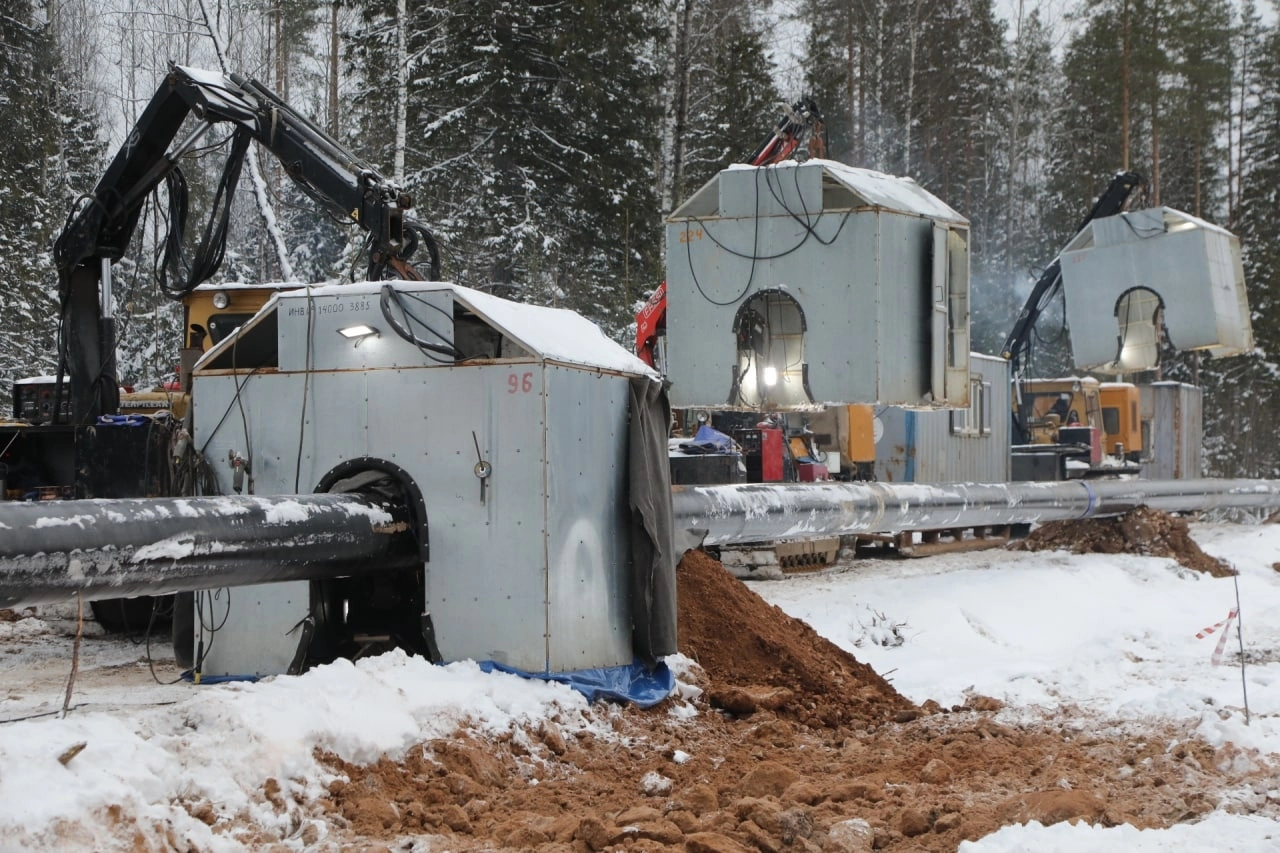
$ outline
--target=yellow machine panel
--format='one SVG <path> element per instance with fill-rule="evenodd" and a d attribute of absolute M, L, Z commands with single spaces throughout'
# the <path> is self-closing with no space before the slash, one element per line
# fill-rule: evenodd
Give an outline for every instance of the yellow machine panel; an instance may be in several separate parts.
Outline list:
<path fill-rule="evenodd" d="M 1140 394 L 1137 386 L 1130 383 L 1103 383 L 1100 387 L 1101 408 L 1106 452 L 1113 454 L 1120 450 L 1124 457 L 1136 461 L 1141 458 L 1143 447 L 1140 412 Z"/>
<path fill-rule="evenodd" d="M 874 463 L 875 459 L 874 410 L 873 406 L 864 404 L 854 404 L 846 406 L 848 422 L 846 443 L 842 450 L 850 460 L 856 463 Z"/>

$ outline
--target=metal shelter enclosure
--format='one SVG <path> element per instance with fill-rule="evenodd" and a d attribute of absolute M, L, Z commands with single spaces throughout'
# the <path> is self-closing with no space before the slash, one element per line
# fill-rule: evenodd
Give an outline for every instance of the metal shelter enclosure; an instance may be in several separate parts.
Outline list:
<path fill-rule="evenodd" d="M 1154 369 L 1161 337 L 1180 350 L 1203 350 L 1215 357 L 1238 355 L 1254 347 L 1239 240 L 1226 230 L 1175 209 L 1162 206 L 1092 220 L 1064 249 L 1061 256 L 1064 295 L 1073 361 L 1077 368 L 1112 373 Z M 1099 322 L 1098 317 L 1114 316 L 1114 323 Z"/>
<path fill-rule="evenodd" d="M 1140 386 L 1141 416 L 1145 454 L 1143 465 L 1143 477 L 1155 480 L 1184 479 L 1197 479 L 1203 476 L 1203 389 L 1186 383 L 1163 381 Z"/>
<path fill-rule="evenodd" d="M 244 327 L 204 355 L 194 370 L 194 437 L 213 464 L 225 494 L 234 491 L 236 459 L 242 460 L 242 489 L 262 495 L 302 494 L 366 468 L 395 470 L 421 493 L 422 597 L 444 660 L 487 660 L 536 674 L 621 665 L 633 662 L 627 482 L 629 382 L 657 375 L 586 320 L 569 311 L 517 304 L 452 284 L 390 281 L 306 288 L 278 294 Z M 312 607 L 306 581 L 232 589 L 212 619 L 225 623 L 204 660 L 204 673 L 234 675 L 285 672 L 299 645 L 297 628 Z"/>
<path fill-rule="evenodd" d="M 763 167 L 735 166 L 722 171 L 671 214 L 667 221 L 667 365 L 672 405 L 761 410 L 801 410 L 826 403 L 870 403 L 966 407 L 969 393 L 969 230 L 967 220 L 913 181 L 822 159 Z"/>

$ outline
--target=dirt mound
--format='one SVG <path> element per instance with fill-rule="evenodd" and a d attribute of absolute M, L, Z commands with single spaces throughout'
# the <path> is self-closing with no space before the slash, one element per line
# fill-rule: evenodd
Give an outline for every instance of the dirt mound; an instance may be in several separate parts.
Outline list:
<path fill-rule="evenodd" d="M 1004 725 L 991 717 L 1001 704 L 991 700 L 946 712 L 931 700 L 916 708 L 873 671 L 758 596 L 705 553 L 689 552 L 678 569 L 680 650 L 705 668 L 709 704 L 732 713 L 717 713 L 698 701 L 700 714 L 669 714 L 667 703 L 646 711 L 627 706 L 605 711 L 613 734 L 563 728 L 556 719 L 489 739 L 465 731 L 415 747 L 400 759 L 359 766 L 323 753 L 317 757 L 340 776 L 320 801 L 277 805 L 327 825 L 327 841 L 368 850 L 391 850 L 412 841 L 457 851 L 565 853 L 678 850 L 720 853 L 759 851 L 950 851 L 1010 823 L 1076 821 L 1158 827 L 1194 819 L 1214 809 L 1218 793 L 1272 777 L 1267 765 L 1229 745 L 1217 750 L 1195 737 L 1193 722 L 1134 731 L 1096 719 L 1082 728 L 1078 710 L 1064 710 L 1062 717 Z M 269 779 L 262 798 L 276 804 L 280 782 Z"/>
<path fill-rule="evenodd" d="M 764 600 L 705 553 L 689 552 L 677 571 L 681 652 L 703 665 L 708 681 L 707 706 L 697 716 L 624 706 L 608 712 L 614 736 L 564 729 L 554 720 L 488 740 L 467 731 L 414 748 L 403 757 L 360 766 L 323 753 L 318 757 L 338 775 L 325 798 L 296 807 L 327 826 L 330 842 L 391 850 L 411 839 L 459 852 L 529 850 L 544 853 L 679 849 L 705 853 L 747 853 L 753 850 L 952 852 L 964 839 L 977 839 L 1016 821 L 1077 821 L 1164 827 L 1212 812 L 1217 792 L 1269 776 L 1271 770 L 1228 745 L 1217 751 L 1194 735 L 1193 724 L 1132 731 L 1100 721 L 1082 728 L 1071 710 L 1060 718 L 1005 726 L 991 719 L 1000 702 L 974 702 L 946 713 L 932 700 L 917 709 L 876 673 Z M 279 782 L 271 779 L 261 795 L 272 804 Z"/>
<path fill-rule="evenodd" d="M 1219 751 L 1194 738 L 1193 725 L 1130 732 L 1100 723 L 1081 730 L 1078 718 L 1007 726 L 974 712 L 929 715 L 907 724 L 887 724 L 857 736 L 827 728 L 816 730 L 766 711 L 742 719 L 708 712 L 677 724 L 665 714 L 626 708 L 615 718 L 616 739 L 560 731 L 549 721 L 538 730 L 486 741 L 464 734 L 423 745 L 401 759 L 361 766 L 320 755 L 341 778 L 330 785 L 328 798 L 308 805 L 329 827 L 329 840 L 368 850 L 398 849 L 409 840 L 455 851 L 566 853 L 673 850 L 744 853 L 751 851 L 955 851 L 961 841 L 978 839 L 1009 823 L 1075 821 L 1157 828 L 1195 819 L 1213 810 L 1219 791 L 1236 784 L 1264 783 L 1271 773 L 1228 745 Z M 1257 767 L 1233 777 L 1223 767 Z"/>
<path fill-rule="evenodd" d="M 734 713 L 750 713 L 762 707 L 813 726 L 881 722 L 914 707 L 876 672 L 818 634 L 808 625 L 767 603 L 708 554 L 695 550 L 687 552 L 677 568 L 679 651 L 698 662 L 709 676 L 708 696 L 713 705 Z"/>
<path fill-rule="evenodd" d="M 1172 558 L 1185 567 L 1217 577 L 1231 576 L 1235 571 L 1224 561 L 1206 554 L 1190 536 L 1188 525 L 1184 519 L 1151 508 L 1141 507 L 1120 516 L 1049 522 L 1037 528 L 1026 539 L 1009 546 L 1015 549 L 1038 551 L 1045 550 L 1066 550 L 1076 553 L 1130 554 Z"/>

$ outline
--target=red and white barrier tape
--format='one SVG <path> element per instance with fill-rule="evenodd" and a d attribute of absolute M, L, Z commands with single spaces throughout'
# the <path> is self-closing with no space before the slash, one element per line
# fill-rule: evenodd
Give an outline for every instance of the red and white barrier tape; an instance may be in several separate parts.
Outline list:
<path fill-rule="evenodd" d="M 1202 629 L 1194 635 L 1198 639 L 1202 639 L 1216 632 L 1219 628 L 1223 629 L 1220 637 L 1210 659 L 1213 665 L 1221 664 L 1232 621 L 1237 617 L 1237 611 L 1232 609 L 1224 620 Z"/>
<path fill-rule="evenodd" d="M 1228 625 L 1223 631 L 1211 657 L 1211 662 L 1214 666 L 1221 664 L 1226 643 L 1229 635 L 1231 619 L 1227 619 Z"/>
<path fill-rule="evenodd" d="M 1202 629 L 1194 635 L 1198 639 L 1202 639 L 1228 624 L 1237 614 L 1233 608 L 1224 620 L 1218 622 L 1211 626 Z"/>

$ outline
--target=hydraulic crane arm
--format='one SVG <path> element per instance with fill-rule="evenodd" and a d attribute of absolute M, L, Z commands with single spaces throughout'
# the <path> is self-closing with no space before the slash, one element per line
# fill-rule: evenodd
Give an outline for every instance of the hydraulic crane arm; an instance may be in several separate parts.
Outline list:
<path fill-rule="evenodd" d="M 1011 363 L 1011 375 L 1016 379 L 1020 373 L 1024 358 L 1030 346 L 1031 336 L 1039 317 L 1061 288 L 1062 280 L 1060 258 L 1056 257 L 1044 271 L 1034 286 L 1001 350 L 1003 357 Z M 1090 211 L 1079 224 L 1071 236 L 1078 234 L 1093 220 L 1120 213 L 1132 192 L 1143 183 L 1142 176 L 1132 172 L 1120 172 L 1115 175 L 1110 185 L 1098 198 Z"/>
<path fill-rule="evenodd" d="M 59 273 L 60 317 L 60 375 L 68 376 L 73 423 L 86 424 L 119 408 L 109 268 L 125 254 L 147 196 L 163 182 L 169 183 L 171 213 L 167 267 L 184 281 L 164 287 L 177 299 L 216 272 L 221 259 L 231 201 L 248 144 L 255 140 L 277 157 L 290 177 L 332 213 L 363 228 L 369 235 L 369 277 L 382 278 L 389 273 L 409 280 L 424 278 L 408 261 L 420 244 L 427 246 L 431 277 L 437 278 L 439 258 L 433 238 L 422 226 L 404 217 L 412 198 L 255 80 L 174 65 L 93 191 L 73 213 L 56 242 L 53 252 Z M 224 122 L 235 126 L 231 150 L 215 200 L 215 211 L 194 264 L 186 264 L 180 248 L 186 213 L 185 186 L 178 163 L 213 125 Z M 189 135 L 174 144 L 188 115 L 201 121 Z"/>
<path fill-rule="evenodd" d="M 821 157 L 826 151 L 823 137 L 824 125 L 820 111 L 812 98 L 804 97 L 789 106 L 784 106 L 783 113 L 770 136 L 763 141 L 748 157 L 747 164 L 755 166 L 771 165 L 788 159 L 803 145 L 813 149 L 812 154 Z"/>

